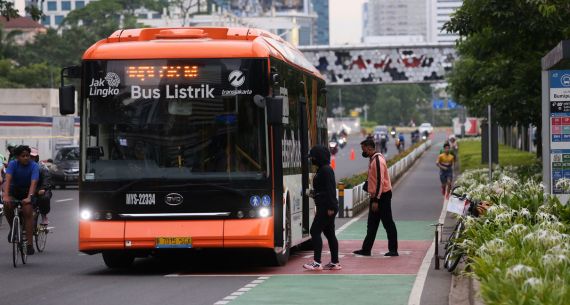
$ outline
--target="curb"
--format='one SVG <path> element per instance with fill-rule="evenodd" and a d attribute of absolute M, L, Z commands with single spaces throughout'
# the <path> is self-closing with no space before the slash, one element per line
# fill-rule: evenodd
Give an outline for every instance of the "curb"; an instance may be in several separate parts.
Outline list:
<path fill-rule="evenodd" d="M 485 304 L 480 295 L 481 285 L 478 279 L 469 276 L 461 275 L 457 275 L 453 274 L 452 277 L 452 283 L 450 288 L 449 299 L 449 305 L 485 305 Z"/>

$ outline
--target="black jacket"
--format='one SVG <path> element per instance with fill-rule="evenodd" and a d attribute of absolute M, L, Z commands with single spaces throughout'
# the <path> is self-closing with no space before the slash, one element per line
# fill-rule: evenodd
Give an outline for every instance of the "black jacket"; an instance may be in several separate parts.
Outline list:
<path fill-rule="evenodd" d="M 333 210 L 338 211 L 338 201 L 336 195 L 336 184 L 334 172 L 330 165 L 330 153 L 328 149 L 322 146 L 318 145 L 310 149 L 310 155 L 315 161 L 315 165 L 319 167 L 313 179 L 314 200 L 318 210 Z"/>

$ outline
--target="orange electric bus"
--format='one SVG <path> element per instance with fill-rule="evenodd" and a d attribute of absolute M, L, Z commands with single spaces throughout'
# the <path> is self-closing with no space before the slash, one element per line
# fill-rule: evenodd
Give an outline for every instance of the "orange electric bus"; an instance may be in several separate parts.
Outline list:
<path fill-rule="evenodd" d="M 64 114 L 75 113 L 74 86 L 63 84 L 63 78 L 81 78 L 78 112 L 81 118 L 79 204 L 79 251 L 90 254 L 102 253 L 105 264 L 111 268 L 129 266 L 135 258 L 174 248 L 265 248 L 279 265 L 288 260 L 290 248 L 308 239 L 314 202 L 306 195 L 312 170 L 306 156 L 311 145 L 327 143 L 325 82 L 319 73 L 298 50 L 277 36 L 262 30 L 243 28 L 146 28 L 120 30 L 90 47 L 84 54 L 81 66 L 63 68 L 60 92 L 60 111 Z"/>

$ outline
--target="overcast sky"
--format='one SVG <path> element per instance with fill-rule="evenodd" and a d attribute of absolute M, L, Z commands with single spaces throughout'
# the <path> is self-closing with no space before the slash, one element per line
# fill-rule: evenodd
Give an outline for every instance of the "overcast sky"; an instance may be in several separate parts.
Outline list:
<path fill-rule="evenodd" d="M 329 0 L 330 44 L 335 44 L 356 43 L 360 42 L 362 31 L 362 5 L 366 0 Z"/>

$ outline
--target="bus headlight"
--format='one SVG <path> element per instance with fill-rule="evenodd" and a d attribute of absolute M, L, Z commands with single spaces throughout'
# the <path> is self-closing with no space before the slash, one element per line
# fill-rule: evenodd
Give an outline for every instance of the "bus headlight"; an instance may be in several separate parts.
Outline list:
<path fill-rule="evenodd" d="M 263 218 L 268 217 L 270 213 L 269 209 L 267 208 L 263 208 L 259 209 L 259 216 Z"/>
<path fill-rule="evenodd" d="M 81 219 L 84 220 L 89 220 L 92 218 L 92 214 L 91 211 L 87 210 L 82 210 L 80 214 Z"/>

